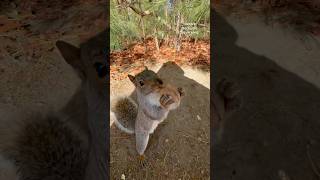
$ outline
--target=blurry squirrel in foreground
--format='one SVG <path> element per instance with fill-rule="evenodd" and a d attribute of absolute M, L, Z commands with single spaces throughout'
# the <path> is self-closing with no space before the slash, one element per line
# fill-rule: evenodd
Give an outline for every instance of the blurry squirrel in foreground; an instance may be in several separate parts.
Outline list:
<path fill-rule="evenodd" d="M 134 101 L 128 97 L 124 97 L 116 99 L 111 104 L 111 118 L 114 118 L 115 123 L 117 127 L 127 133 L 131 134 L 135 133 L 136 139 L 136 149 L 139 155 L 143 155 L 148 143 L 149 139 L 149 135 L 152 134 L 157 127 L 167 116 L 170 110 L 173 110 L 179 107 L 181 99 L 184 95 L 183 88 L 177 88 L 171 85 L 163 83 L 156 73 L 146 68 L 146 69 L 135 76 L 129 75 L 128 76 L 132 83 L 135 85 L 136 89 L 138 106 Z"/>

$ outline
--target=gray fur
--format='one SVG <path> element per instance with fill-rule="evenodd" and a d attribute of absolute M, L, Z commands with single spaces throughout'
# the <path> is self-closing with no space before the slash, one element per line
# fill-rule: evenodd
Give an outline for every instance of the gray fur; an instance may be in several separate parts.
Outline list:
<path fill-rule="evenodd" d="M 129 75 L 130 80 L 135 84 L 137 96 L 138 106 L 138 113 L 136 119 L 135 126 L 136 148 L 139 155 L 143 155 L 145 150 L 146 150 L 149 139 L 150 134 L 152 134 L 157 127 L 159 123 L 161 123 L 167 116 L 170 110 L 172 110 L 178 106 L 175 103 L 179 103 L 181 102 L 176 102 L 171 105 L 167 108 L 162 107 L 160 104 L 160 99 L 162 95 L 152 90 L 152 86 L 162 86 L 162 81 L 155 72 L 150 70 L 146 69 L 141 72 L 134 77 Z M 144 85 L 140 86 L 142 81 Z"/>
<path fill-rule="evenodd" d="M 104 77 L 99 76 L 95 65 L 98 63 L 103 65 L 108 68 L 109 66 L 106 59 L 107 55 L 106 40 L 108 37 L 108 30 L 105 30 L 95 36 L 84 43 L 78 48 L 68 43 L 59 40 L 56 44 L 67 63 L 72 66 L 82 80 L 82 89 L 84 92 L 87 103 L 88 117 L 87 115 L 88 129 L 90 134 L 88 163 L 85 172 L 85 180 L 104 180 L 108 178 L 109 171 L 107 163 L 109 160 L 109 149 L 107 148 L 107 144 L 109 136 L 108 129 L 109 127 L 107 119 L 107 105 L 109 93 L 107 92 L 109 86 L 108 83 L 109 78 L 107 72 L 104 72 Z M 107 68 L 103 69 L 107 71 Z"/>
<path fill-rule="evenodd" d="M 138 107 L 136 103 L 129 97 L 119 97 L 112 100 L 111 103 L 110 111 L 114 114 L 115 122 L 116 126 L 121 130 L 127 133 L 132 134 L 134 133 L 135 126 L 135 122 L 137 115 Z"/>
<path fill-rule="evenodd" d="M 25 119 L 20 119 L 16 122 L 10 122 L 8 129 L 12 128 L 12 132 L 0 132 L 2 134 L 8 137 L 8 142 L 0 142 L 0 153 L 10 160 L 14 162 L 21 180 L 80 180 L 84 179 L 105 180 L 108 176 L 108 171 L 107 164 L 108 160 L 107 141 L 107 101 L 107 78 L 98 76 L 94 64 L 98 62 L 104 64 L 105 62 L 105 37 L 107 37 L 107 30 L 83 44 L 79 48 L 62 41 L 58 41 L 56 45 L 59 49 L 66 62 L 72 66 L 82 80 L 82 86 L 80 90 L 80 94 L 75 96 L 82 99 L 69 103 L 63 111 L 66 115 L 60 116 L 56 113 L 45 117 L 35 115 L 30 118 Z"/>
<path fill-rule="evenodd" d="M 15 136 L 13 144 L 5 150 L 5 154 L 14 161 L 21 180 L 53 180 L 57 179 L 62 180 L 79 180 L 83 179 L 84 172 L 87 159 L 87 149 L 86 139 L 81 136 L 78 133 L 72 125 L 67 123 L 66 120 L 60 117 L 52 116 L 47 117 L 33 116 L 32 118 L 26 119 Z"/>

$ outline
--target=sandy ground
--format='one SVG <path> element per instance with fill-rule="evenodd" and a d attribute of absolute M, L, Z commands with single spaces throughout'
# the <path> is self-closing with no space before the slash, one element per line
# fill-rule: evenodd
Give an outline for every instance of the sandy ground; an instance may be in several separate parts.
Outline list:
<path fill-rule="evenodd" d="M 226 123 L 224 138 L 221 144 L 214 147 L 213 160 L 213 179 L 257 180 L 270 179 L 306 179 L 310 180 L 318 179 L 315 168 L 320 163 L 320 133 L 319 129 L 320 85 L 320 51 L 319 41 L 313 40 L 275 26 L 266 26 L 260 18 L 252 17 L 239 19 L 234 17 L 225 18 L 215 12 L 215 24 L 216 30 L 214 36 L 215 52 L 213 64 L 215 77 L 228 77 L 234 79 L 240 86 L 242 90 L 243 105 L 242 109 L 233 115 Z"/>
<path fill-rule="evenodd" d="M 210 75 L 209 73 L 187 67 L 180 67 L 172 63 L 163 64 L 148 67 L 156 72 L 166 82 L 174 84 L 178 87 L 183 87 L 186 93 L 186 97 L 182 100 L 181 105 L 177 110 L 171 112 L 166 120 L 159 126 L 151 137 L 145 154 L 147 158 L 147 166 L 143 168 L 138 164 L 137 154 L 135 148 L 135 142 L 134 135 L 127 135 L 119 130 L 113 125 L 111 125 L 110 156 L 111 179 L 120 179 L 123 173 L 127 179 L 205 179 L 209 179 L 210 169 L 210 151 L 209 147 L 210 129 L 210 104 Z M 120 81 L 111 81 L 111 91 L 113 96 L 131 95 L 134 89 L 132 84 L 128 79 Z"/>

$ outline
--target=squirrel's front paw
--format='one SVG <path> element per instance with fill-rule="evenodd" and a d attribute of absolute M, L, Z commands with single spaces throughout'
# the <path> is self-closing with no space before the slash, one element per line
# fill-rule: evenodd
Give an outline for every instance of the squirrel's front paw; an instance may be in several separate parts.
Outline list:
<path fill-rule="evenodd" d="M 160 104 L 164 107 L 166 108 L 170 105 L 174 103 L 173 99 L 170 95 L 166 94 L 165 94 L 161 96 L 160 100 Z"/>
<path fill-rule="evenodd" d="M 222 97 L 223 97 L 226 109 L 229 112 L 234 112 L 234 111 L 239 109 L 242 105 L 242 100 L 239 95 L 240 93 L 240 88 L 236 82 L 224 78 L 217 84 L 218 91 Z"/>
<path fill-rule="evenodd" d="M 147 165 L 147 161 L 145 155 L 139 155 L 138 158 L 138 162 L 141 167 L 146 167 Z"/>

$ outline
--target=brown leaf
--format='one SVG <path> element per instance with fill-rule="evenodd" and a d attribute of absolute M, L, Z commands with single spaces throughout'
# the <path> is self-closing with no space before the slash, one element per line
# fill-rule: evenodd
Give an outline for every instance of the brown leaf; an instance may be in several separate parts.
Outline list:
<path fill-rule="evenodd" d="M 8 19 L 6 16 L 0 16 L 0 33 L 6 32 L 11 30 L 14 29 L 15 29 L 22 26 L 22 25 L 19 21 L 15 20 Z"/>

